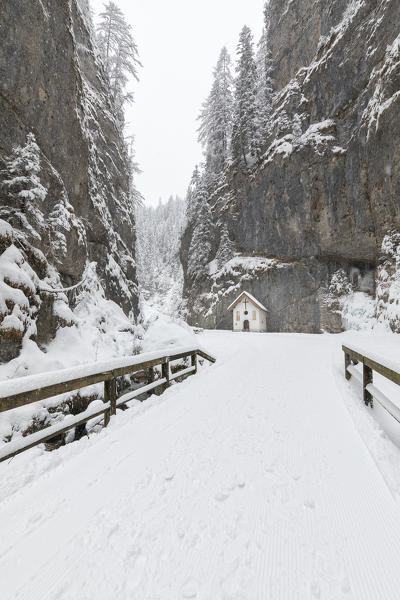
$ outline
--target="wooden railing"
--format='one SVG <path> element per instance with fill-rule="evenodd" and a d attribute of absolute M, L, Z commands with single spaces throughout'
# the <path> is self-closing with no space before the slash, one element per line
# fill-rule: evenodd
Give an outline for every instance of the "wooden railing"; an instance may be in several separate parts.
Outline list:
<path fill-rule="evenodd" d="M 343 345 L 342 347 L 345 358 L 345 376 L 348 381 L 353 376 L 357 378 L 362 385 L 363 393 L 363 400 L 367 406 L 372 406 L 375 399 L 394 419 L 400 423 L 400 408 L 394 404 L 391 400 L 374 385 L 373 380 L 373 372 L 378 373 L 398 385 L 400 385 L 400 373 L 394 370 L 390 365 L 379 362 L 379 358 L 374 357 L 370 354 L 368 355 L 361 350 Z M 355 367 L 358 363 L 362 363 L 362 373 Z"/>
<path fill-rule="evenodd" d="M 0 448 L 0 463 L 32 447 L 64 433 L 97 417 L 104 415 L 104 425 L 107 426 L 112 415 L 116 415 L 116 409 L 137 397 L 156 388 L 163 392 L 174 379 L 194 375 L 197 371 L 197 357 L 199 356 L 213 363 L 217 360 L 198 347 L 175 348 L 169 355 L 164 351 L 133 356 L 127 358 L 95 363 L 67 369 L 13 379 L 0 382 L 0 413 L 14 409 L 68 392 L 73 391 L 95 384 L 104 382 L 104 393 L 103 406 L 88 409 L 77 415 L 68 415 L 61 422 L 18 440 L 8 442 Z M 127 375 L 132 375 L 149 370 L 151 382 L 117 397 L 117 378 Z M 177 371 L 171 375 L 170 363 L 187 357 L 191 358 L 191 366 Z M 161 378 L 154 380 L 154 367 L 161 367 Z"/>

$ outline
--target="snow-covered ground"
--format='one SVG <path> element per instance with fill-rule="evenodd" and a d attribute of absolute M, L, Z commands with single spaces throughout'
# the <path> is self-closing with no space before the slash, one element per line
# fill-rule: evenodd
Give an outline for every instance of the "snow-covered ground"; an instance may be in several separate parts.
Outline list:
<path fill-rule="evenodd" d="M 142 311 L 144 322 L 146 329 L 141 345 L 142 352 L 153 352 L 155 348 L 162 349 L 173 346 L 190 345 L 198 345 L 200 340 L 187 323 L 178 317 L 174 318 L 163 312 L 159 308 L 159 306 L 148 301 L 142 301 Z"/>
<path fill-rule="evenodd" d="M 207 600 L 397 600 L 400 587 L 400 451 L 387 437 L 369 409 L 363 407 L 358 382 L 344 380 L 341 342 L 364 344 L 392 358 L 400 346 L 397 336 L 373 337 L 360 334 L 327 335 L 265 334 L 239 334 L 215 331 L 197 335 L 202 346 L 218 357 L 216 365 L 203 365 L 196 376 L 170 388 L 165 394 L 117 415 L 107 429 L 48 454 L 37 447 L 0 466 L 0 578 L 2 599 L 91 600 L 174 600 L 191 598 Z"/>

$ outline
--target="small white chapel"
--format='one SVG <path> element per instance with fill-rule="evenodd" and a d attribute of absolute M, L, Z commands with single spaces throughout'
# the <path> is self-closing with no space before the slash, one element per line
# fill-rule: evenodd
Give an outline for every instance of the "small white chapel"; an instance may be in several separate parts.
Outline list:
<path fill-rule="evenodd" d="M 264 305 L 246 291 L 243 291 L 227 309 L 233 313 L 233 331 L 259 332 L 263 332 L 267 331 L 267 313 L 268 311 Z"/>

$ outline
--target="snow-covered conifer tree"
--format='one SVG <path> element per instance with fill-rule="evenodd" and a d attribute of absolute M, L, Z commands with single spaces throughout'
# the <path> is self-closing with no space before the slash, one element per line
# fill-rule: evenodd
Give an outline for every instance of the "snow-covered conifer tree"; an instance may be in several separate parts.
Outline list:
<path fill-rule="evenodd" d="M 188 189 L 186 197 L 186 214 L 188 222 L 192 222 L 195 218 L 197 206 L 196 207 L 197 195 L 197 188 L 199 184 L 201 175 L 198 165 L 196 165 L 194 170 L 192 176 Z"/>
<path fill-rule="evenodd" d="M 97 27 L 97 39 L 98 47 L 103 58 L 106 70 L 109 77 L 111 94 L 119 117 L 123 119 L 122 105 L 127 101 L 132 101 L 132 93 L 126 93 L 126 88 L 129 76 L 133 76 L 138 81 L 138 67 L 142 65 L 139 60 L 138 49 L 132 34 L 132 28 L 127 22 L 123 13 L 114 2 L 110 1 L 104 7 L 103 11 L 100 15 L 100 21 Z"/>
<path fill-rule="evenodd" d="M 248 26 L 244 26 L 241 32 L 237 49 L 237 53 L 238 59 L 236 68 L 235 97 L 232 139 L 232 156 L 234 160 L 243 161 L 246 166 L 248 163 L 248 155 L 255 157 L 257 148 L 257 106 L 256 102 L 257 90 L 257 70 L 254 53 L 253 38 L 251 31 Z"/>
<path fill-rule="evenodd" d="M 268 42 L 268 31 L 265 27 L 259 42 L 256 56 L 257 78 L 256 103 L 256 129 L 257 147 L 258 153 L 261 148 L 268 132 L 268 126 L 271 113 L 271 106 L 274 89 L 274 85 L 272 77 L 272 60 L 271 53 Z M 268 14 L 266 10 L 266 19 Z"/>
<path fill-rule="evenodd" d="M 218 263 L 218 269 L 224 266 L 235 254 L 235 245 L 229 237 L 229 231 L 225 222 L 221 231 L 219 247 L 216 255 L 216 259 Z"/>
<path fill-rule="evenodd" d="M 203 175 L 200 179 L 194 191 L 194 201 L 195 211 L 193 225 L 193 232 L 189 249 L 188 264 L 188 272 L 192 279 L 196 279 L 203 274 L 206 264 L 210 261 L 214 228 L 211 210 L 208 201 L 208 194 Z"/>
<path fill-rule="evenodd" d="M 3 173 L 3 185 L 10 204 L 12 204 L 15 214 L 23 225 L 30 233 L 36 237 L 38 236 L 37 230 L 43 225 L 43 214 L 41 210 L 41 204 L 45 200 L 47 193 L 46 188 L 41 184 L 39 176 L 40 170 L 40 150 L 33 133 L 28 133 L 25 145 L 16 147 L 10 157 L 6 162 L 6 167 Z"/>
<path fill-rule="evenodd" d="M 141 173 L 141 169 L 136 161 L 136 157 L 134 144 L 135 138 L 132 134 L 124 139 L 127 156 L 129 171 L 128 173 L 129 177 L 129 192 L 130 200 L 134 209 L 143 205 L 143 197 L 136 187 L 135 182 L 135 176 L 140 173 Z"/>
<path fill-rule="evenodd" d="M 203 104 L 201 112 L 199 116 L 200 123 L 199 132 L 199 140 L 205 148 L 207 170 L 211 171 L 214 174 L 218 174 L 226 165 L 229 153 L 232 125 L 233 91 L 233 79 L 231 71 L 231 59 L 226 47 L 223 47 L 213 74 L 213 83 L 209 96 Z"/>

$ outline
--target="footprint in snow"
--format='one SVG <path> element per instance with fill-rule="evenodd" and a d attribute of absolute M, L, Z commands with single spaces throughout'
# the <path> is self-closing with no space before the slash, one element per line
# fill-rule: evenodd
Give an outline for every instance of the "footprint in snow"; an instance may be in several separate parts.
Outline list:
<path fill-rule="evenodd" d="M 229 497 L 230 493 L 228 490 L 224 490 L 222 491 L 217 493 L 214 497 L 216 501 L 222 502 L 226 500 Z"/>
<path fill-rule="evenodd" d="M 175 476 L 175 473 L 171 471 L 172 472 L 167 472 L 167 474 L 165 476 L 165 481 L 167 481 L 168 482 L 173 480 Z"/>
<path fill-rule="evenodd" d="M 321 589 L 319 583 L 315 582 L 314 581 L 311 585 L 310 590 L 313 597 L 314 598 L 318 599 L 321 598 Z"/>
<path fill-rule="evenodd" d="M 306 499 L 304 502 L 304 506 L 311 509 L 315 509 L 315 501 L 312 499 Z"/>
<path fill-rule="evenodd" d="M 344 577 L 342 581 L 341 588 L 342 593 L 346 594 L 350 593 L 351 589 L 350 583 L 347 577 Z"/>
<path fill-rule="evenodd" d="M 196 580 L 192 579 L 189 579 L 184 585 L 182 589 L 181 596 L 181 597 L 185 599 L 189 599 L 196 598 L 198 593 L 198 584 Z"/>

